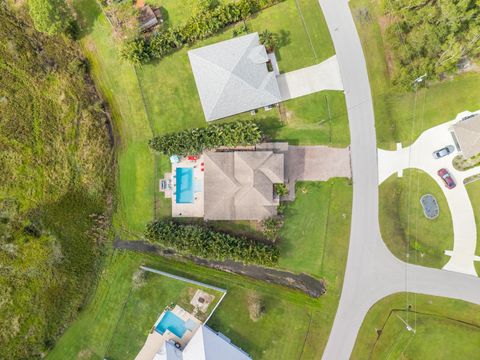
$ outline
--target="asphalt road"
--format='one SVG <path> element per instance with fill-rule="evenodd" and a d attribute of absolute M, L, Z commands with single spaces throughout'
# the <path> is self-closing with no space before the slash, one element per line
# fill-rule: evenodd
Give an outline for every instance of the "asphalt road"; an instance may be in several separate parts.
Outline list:
<path fill-rule="evenodd" d="M 348 359 L 354 346 L 358 331 L 369 308 L 379 300 L 391 294 L 404 291 L 461 299 L 480 305 L 480 278 L 468 275 L 405 264 L 393 256 L 386 247 L 381 238 L 378 219 L 378 177 L 376 140 L 374 114 L 366 65 L 360 42 L 348 4 L 348 0 L 319 0 L 327 22 L 335 47 L 345 91 L 352 144 L 351 148 L 353 183 L 353 204 L 350 243 L 342 293 L 332 330 L 322 359 L 333 360 Z"/>

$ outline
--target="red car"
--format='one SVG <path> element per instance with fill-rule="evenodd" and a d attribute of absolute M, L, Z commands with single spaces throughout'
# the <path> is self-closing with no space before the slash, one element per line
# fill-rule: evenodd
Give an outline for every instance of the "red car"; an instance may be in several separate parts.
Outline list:
<path fill-rule="evenodd" d="M 439 170 L 438 170 L 437 174 L 441 177 L 444 182 L 446 187 L 449 189 L 453 189 L 456 185 L 455 181 L 448 171 L 447 169 L 443 168 Z"/>

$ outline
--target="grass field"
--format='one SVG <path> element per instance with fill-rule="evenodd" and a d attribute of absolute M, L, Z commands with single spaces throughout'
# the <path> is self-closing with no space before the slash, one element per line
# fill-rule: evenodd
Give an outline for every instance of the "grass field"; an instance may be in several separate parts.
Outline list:
<path fill-rule="evenodd" d="M 473 111 L 480 108 L 480 88 L 478 84 L 480 80 L 480 73 L 469 73 L 457 76 L 452 79 L 429 84 L 427 88 L 421 89 L 416 94 L 395 89 L 391 84 L 387 60 L 391 53 L 383 39 L 380 23 L 384 24 L 388 21 L 381 17 L 381 11 L 379 7 L 380 0 L 371 1 L 367 0 L 351 0 L 350 5 L 362 43 L 367 64 L 376 118 L 376 125 L 378 146 L 382 148 L 395 149 L 395 142 L 402 142 L 404 146 L 413 142 L 422 132 L 431 127 L 453 119 L 460 112 L 467 110 Z M 364 16 L 366 9 L 369 16 Z"/>
<path fill-rule="evenodd" d="M 117 210 L 114 220 L 116 231 L 124 238 L 139 238 L 146 223 L 155 217 L 170 216 L 170 202 L 157 192 L 158 181 L 169 168 L 168 159 L 155 155 L 148 149 L 147 142 L 153 135 L 206 125 L 185 48 L 154 64 L 136 68 L 119 59 L 118 51 L 112 38 L 109 24 L 95 0 L 73 0 L 83 29 L 81 43 L 90 63 L 95 80 L 109 104 L 114 117 L 119 147 L 118 164 Z M 348 122 L 343 92 L 326 91 L 317 94 L 284 102 L 286 118 L 282 119 L 277 108 L 267 112 L 261 109 L 255 117 L 261 124 L 267 136 L 273 140 L 287 140 L 293 144 L 330 144 L 336 146 L 347 146 L 349 142 Z M 334 49 L 317 0 L 287 0 L 262 12 L 248 22 L 251 31 L 269 29 L 282 35 L 282 45 L 278 51 L 279 62 L 282 72 L 314 64 L 333 55 Z M 168 13 L 170 25 L 179 25 L 196 1 L 181 2 L 168 0 L 162 2 Z M 202 42 L 196 43 L 196 47 L 230 38 L 234 28 L 230 27 L 224 32 Z M 241 114 L 225 121 L 253 118 L 248 114 Z"/>
<path fill-rule="evenodd" d="M 237 345 L 248 352 L 254 359 L 320 359 L 332 323 L 337 301 L 331 293 L 317 299 L 312 299 L 299 292 L 223 272 L 196 266 L 189 263 L 178 263 L 157 257 L 128 252 L 115 252 L 110 255 L 93 300 L 59 341 L 47 359 L 101 359 L 115 352 L 115 359 L 131 359 L 131 356 L 122 357 L 113 347 L 126 346 L 121 349 L 131 355 L 138 347 L 142 338 L 156 319 L 156 310 L 155 295 L 161 296 L 158 300 L 158 310 L 174 297 L 173 291 L 176 285 L 169 287 L 167 294 L 152 288 L 148 281 L 132 299 L 132 277 L 141 264 L 227 289 L 228 293 L 208 323 L 210 327 L 227 335 Z M 252 321 L 248 311 L 248 296 L 253 293 L 260 296 L 265 305 L 265 313 L 259 321 Z M 131 335 L 124 324 L 131 328 L 135 339 L 128 339 Z M 133 320 L 133 311 L 137 314 Z M 141 330 L 146 332 L 140 335 Z"/>
<path fill-rule="evenodd" d="M 431 267 L 440 268 L 444 266 L 449 259 L 443 252 L 453 247 L 453 229 L 450 211 L 444 195 L 437 183 L 427 174 L 418 170 L 406 170 L 402 179 L 393 175 L 380 185 L 379 191 L 380 205 L 379 217 L 382 236 L 387 246 L 394 255 L 405 261 Z M 440 213 L 436 219 L 430 220 L 425 217 L 420 202 L 420 197 L 428 193 L 434 195 L 438 201 Z"/>
<path fill-rule="evenodd" d="M 462 301 L 423 295 L 398 293 L 381 300 L 372 307 L 364 320 L 352 354 L 352 359 L 458 359 L 475 358 L 480 340 L 480 316 L 478 310 L 478 306 Z M 415 329 L 415 333 L 407 331 L 402 320 L 406 322 Z M 412 306 L 407 313 L 408 305 Z"/>
<path fill-rule="evenodd" d="M 287 206 L 285 213 L 285 222 L 281 232 L 280 248 L 281 254 L 279 266 L 295 272 L 302 272 L 334 282 L 337 277 L 341 277 L 342 273 L 337 271 L 337 266 L 340 270 L 345 267 L 350 231 L 352 188 L 347 179 L 333 179 L 327 182 L 305 182 L 297 183 L 296 190 L 296 200 Z M 337 284 L 333 287 L 337 289 Z"/>
<path fill-rule="evenodd" d="M 477 226 L 477 242 L 476 255 L 480 257 L 480 181 L 476 181 L 471 183 L 466 186 L 473 209 Z M 477 273 L 480 274 L 480 262 L 476 261 L 475 265 Z"/>

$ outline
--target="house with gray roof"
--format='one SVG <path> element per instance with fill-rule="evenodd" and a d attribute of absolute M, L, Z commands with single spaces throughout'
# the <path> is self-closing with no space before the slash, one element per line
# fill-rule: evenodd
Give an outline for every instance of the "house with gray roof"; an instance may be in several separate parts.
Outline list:
<path fill-rule="evenodd" d="M 457 145 L 465 158 L 468 158 L 476 155 L 480 153 L 480 113 L 475 113 L 477 114 L 472 114 L 464 118 L 451 127 L 454 133 Z"/>
<path fill-rule="evenodd" d="M 216 120 L 240 113 L 279 103 L 282 99 L 274 71 L 269 71 L 267 64 L 269 60 L 265 47 L 260 44 L 258 33 L 252 33 L 189 51 L 188 55 L 202 106 L 207 121 Z"/>
<path fill-rule="evenodd" d="M 204 219 L 209 220 L 260 220 L 277 214 L 277 208 L 279 204 L 279 197 L 274 194 L 274 183 L 284 183 L 284 154 L 271 151 L 231 151 L 229 152 L 207 152 L 203 155 L 205 160 L 204 191 Z"/>

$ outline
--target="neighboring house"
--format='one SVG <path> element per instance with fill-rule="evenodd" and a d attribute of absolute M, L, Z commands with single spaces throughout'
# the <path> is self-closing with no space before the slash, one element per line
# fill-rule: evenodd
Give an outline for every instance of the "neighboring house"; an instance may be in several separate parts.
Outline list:
<path fill-rule="evenodd" d="M 215 332 L 190 313 L 177 305 L 172 309 L 167 309 L 162 313 L 149 334 L 144 345 L 134 360 L 251 360 L 251 358 L 242 350 L 231 343 L 230 339 L 220 333 Z"/>
<path fill-rule="evenodd" d="M 152 360 L 252 360 L 249 356 L 239 348 L 232 344 L 230 340 L 222 334 L 215 332 L 206 325 L 202 325 L 195 333 L 183 350 L 177 349 L 172 342 L 164 342 L 163 346 Z"/>
<path fill-rule="evenodd" d="M 274 195 L 273 183 L 284 183 L 284 155 L 275 153 L 271 151 L 235 151 L 233 152 L 208 152 L 204 153 L 205 163 L 205 192 L 204 219 L 209 220 L 259 220 L 276 215 L 280 197 Z"/>
<path fill-rule="evenodd" d="M 269 71 L 267 64 L 269 60 L 265 47 L 259 43 L 259 33 L 253 33 L 189 51 L 188 54 L 203 110 L 207 121 L 211 121 L 244 112 L 279 103 L 282 99 L 274 71 Z"/>
<path fill-rule="evenodd" d="M 452 127 L 453 132 L 457 147 L 458 147 L 460 152 L 463 154 L 464 158 L 469 158 L 476 155 L 480 153 L 480 112 L 475 114 L 471 114 L 462 118 L 459 122 L 455 123 Z"/>

